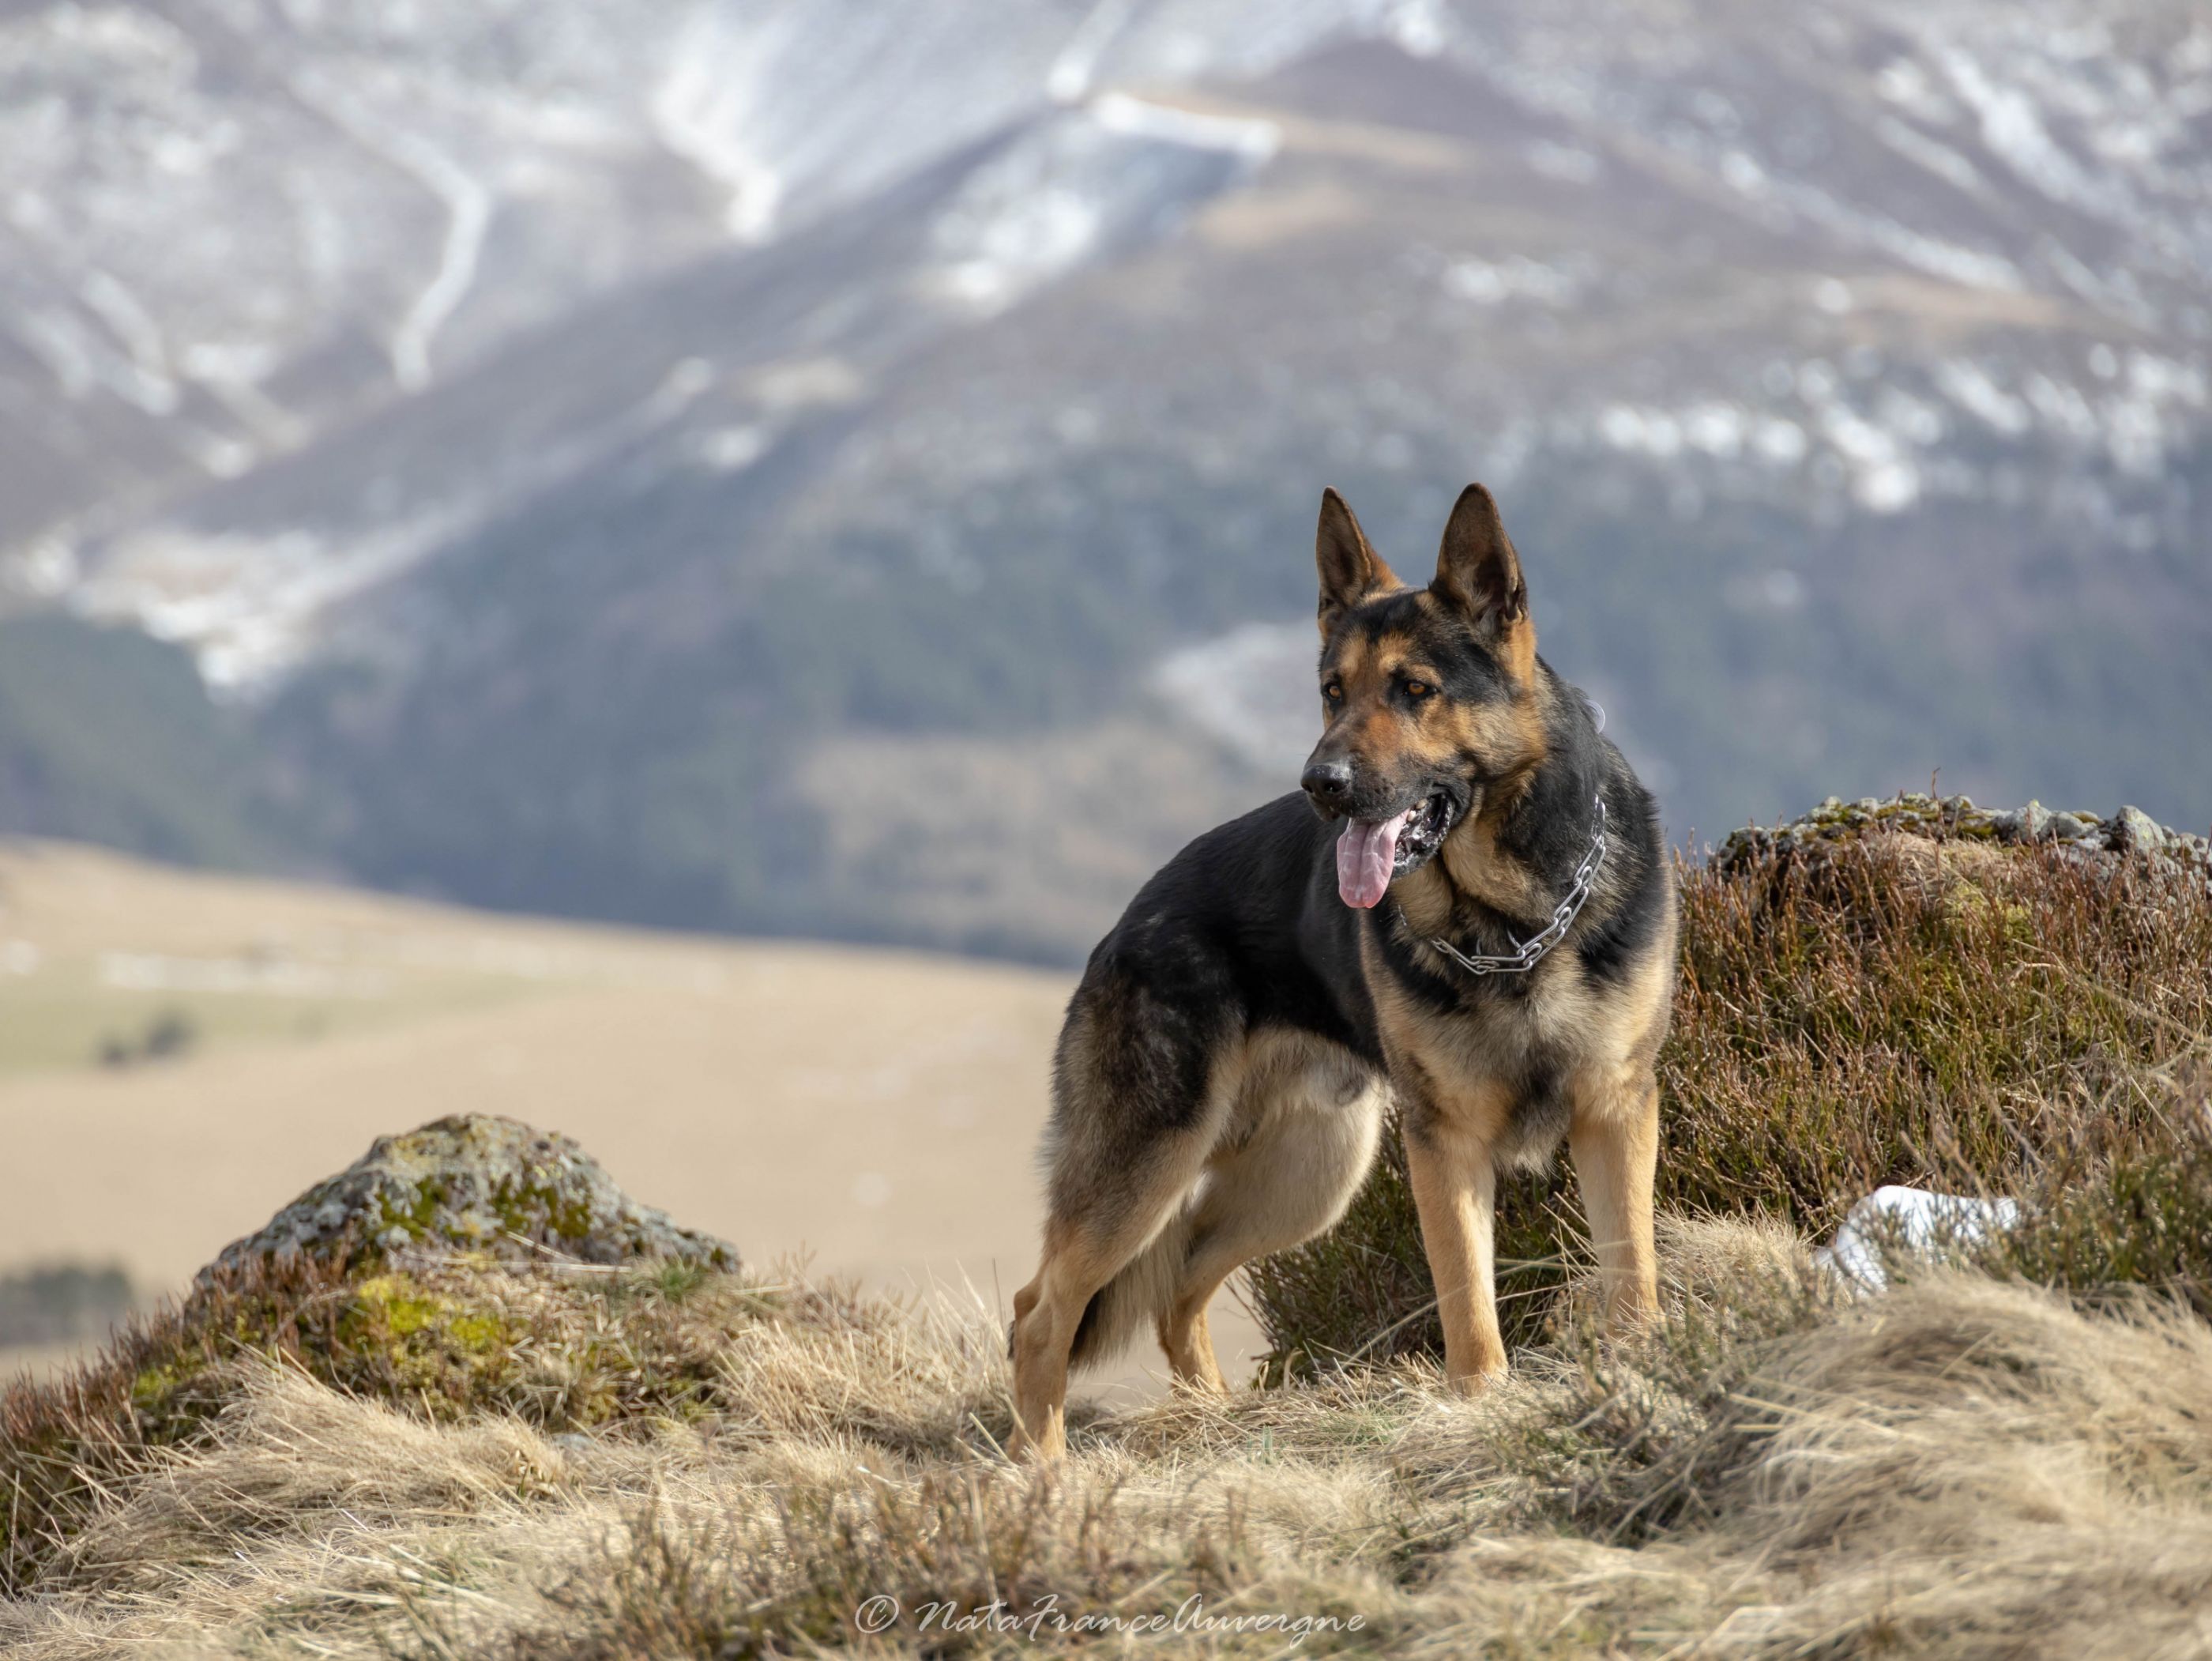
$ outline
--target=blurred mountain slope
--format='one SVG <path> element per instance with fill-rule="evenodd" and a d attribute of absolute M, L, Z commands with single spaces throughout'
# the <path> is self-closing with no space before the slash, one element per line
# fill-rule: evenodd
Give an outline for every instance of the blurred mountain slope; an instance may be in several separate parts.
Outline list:
<path fill-rule="evenodd" d="M 1103 5 L 1019 14 L 938 3 L 884 26 L 865 7 L 699 11 L 635 27 L 465 6 L 426 34 L 292 21 L 277 40 L 404 103 L 414 76 L 528 155 L 543 196 L 502 192 L 491 222 L 538 226 L 512 281 L 483 266 L 409 370 L 398 299 L 360 302 L 361 372 L 280 443 L 192 489 L 156 467 L 18 545 L 17 588 L 182 639 L 316 806 L 315 838 L 368 878 L 508 905 L 1069 956 L 1192 830 L 1289 782 L 1310 703 L 1310 520 L 1320 484 L 1346 488 L 1388 556 L 1418 574 L 1452 494 L 1470 476 L 1498 486 L 1527 558 L 1547 654 L 1600 699 L 1683 832 L 1943 774 L 1947 787 L 2212 819 L 2200 710 L 2212 705 L 2212 580 L 2203 552 L 2212 232 L 2212 33 L 2178 4 L 1857 3 L 1810 13 L 1758 7 Z M 626 140 L 555 150 L 586 182 L 546 171 L 544 107 L 624 108 Z M 111 474 L 127 446 L 87 441 Z M 489 121 L 514 101 L 540 125 Z"/>

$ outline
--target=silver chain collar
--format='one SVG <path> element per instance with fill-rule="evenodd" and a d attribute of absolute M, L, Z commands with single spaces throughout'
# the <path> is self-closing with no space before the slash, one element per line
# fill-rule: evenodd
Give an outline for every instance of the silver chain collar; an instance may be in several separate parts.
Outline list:
<path fill-rule="evenodd" d="M 1528 940 L 1518 942 L 1511 954 L 1467 954 L 1440 937 L 1429 937 L 1425 943 L 1474 976 L 1486 976 L 1499 973 L 1524 973 L 1533 969 L 1565 936 L 1589 897 L 1607 850 L 1606 815 L 1601 790 L 1594 801 L 1595 814 L 1591 843 L 1565 897 L 1558 904 L 1548 923 Z"/>

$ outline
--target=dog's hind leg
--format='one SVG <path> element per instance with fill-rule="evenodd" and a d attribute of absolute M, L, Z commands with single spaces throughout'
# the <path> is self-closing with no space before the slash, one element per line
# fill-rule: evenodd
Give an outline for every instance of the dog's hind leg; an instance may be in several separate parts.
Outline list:
<path fill-rule="evenodd" d="M 1016 1294 L 1012 1341 L 1017 1453 L 1051 1458 L 1066 1451 L 1065 1400 L 1070 1368 L 1115 1353 L 1140 1324 L 1166 1305 L 1180 1276 L 1186 1238 L 1186 1205 L 1220 1133 L 1242 1074 L 1241 1040 L 1178 1054 L 1193 1039 L 1165 1021 L 1152 1021 L 1140 1033 L 1151 1048 L 1134 1050 L 1127 1011 L 1079 1008 L 1063 1037 L 1057 1069 L 1048 1213 L 1042 1263 L 1035 1278 Z"/>
<path fill-rule="evenodd" d="M 1091 1206 L 1066 1212 L 1056 1208 L 1047 1226 L 1042 1258 L 1036 1277 L 1016 1294 L 1012 1341 L 1017 1426 L 1013 1452 L 1054 1458 L 1066 1451 L 1065 1401 L 1071 1365 L 1110 1350 L 1125 1339 L 1127 1326 L 1171 1286 L 1171 1264 L 1147 1265 L 1147 1253 L 1180 1258 L 1182 1238 L 1179 1213 L 1203 1171 L 1205 1149 L 1193 1136 L 1181 1135 L 1152 1144 L 1145 1167 L 1127 1172 Z M 1158 1280 L 1158 1288 L 1129 1282 Z"/>
<path fill-rule="evenodd" d="M 1188 1253 L 1170 1305 L 1160 1313 L 1159 1337 L 1178 1384 L 1218 1392 L 1225 1388 L 1206 1323 L 1209 1301 L 1230 1275 L 1255 1258 L 1297 1244 L 1328 1229 L 1340 1219 L 1371 1167 L 1389 1094 L 1386 1083 L 1347 1054 L 1309 1047 L 1300 1052 L 1255 1061 L 1246 1087 L 1251 1133 L 1213 1160 L 1208 1182 L 1189 1219 Z"/>

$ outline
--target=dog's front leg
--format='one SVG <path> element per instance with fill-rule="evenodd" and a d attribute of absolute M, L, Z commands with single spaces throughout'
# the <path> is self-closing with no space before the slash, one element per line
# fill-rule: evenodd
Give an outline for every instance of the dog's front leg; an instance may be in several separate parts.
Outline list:
<path fill-rule="evenodd" d="M 1580 1087 L 1570 1136 L 1571 1149 L 1605 1292 L 1608 1330 L 1630 1330 L 1650 1319 L 1658 1307 L 1653 1209 L 1659 1127 L 1656 1084 L 1648 1073 L 1622 1081 L 1598 1077 Z"/>
<path fill-rule="evenodd" d="M 1404 1123 L 1408 1169 L 1444 1336 L 1447 1378 L 1460 1390 L 1471 1394 L 1507 1372 L 1507 1357 L 1498 1319 L 1494 1290 L 1493 1236 L 1496 1171 L 1490 1142 L 1461 1118 L 1417 1105 L 1407 1110 Z"/>

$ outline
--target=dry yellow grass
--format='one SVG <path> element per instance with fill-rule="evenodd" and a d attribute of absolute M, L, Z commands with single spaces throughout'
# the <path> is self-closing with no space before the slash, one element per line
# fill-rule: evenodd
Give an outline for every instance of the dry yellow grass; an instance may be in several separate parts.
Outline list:
<path fill-rule="evenodd" d="M 550 1438 L 513 1418 L 434 1425 L 262 1360 L 240 1364 L 207 1436 L 119 1476 L 24 1601 L 0 1605 L 0 1643 L 27 1661 L 113 1654 L 614 1658 L 811 1652 L 1021 1654 L 1080 1647 L 1237 1654 L 2179 1657 L 2212 1647 L 2212 1328 L 2162 1305 L 2087 1315 L 2040 1289 L 1936 1273 L 1876 1301 L 1838 1304 L 1814 1281 L 1794 1236 L 1731 1224 L 1670 1229 L 1668 1322 L 1644 1341 L 1607 1354 L 1571 1340 L 1476 1402 L 1449 1396 L 1418 1363 L 1220 1402 L 1168 1401 L 1079 1426 L 1071 1461 L 1046 1473 L 1008 1464 L 995 1447 L 1009 1420 L 999 1328 L 975 1309 L 793 1295 L 731 1325 L 708 1411 Z M 1182 1634 L 1135 1639 L 1060 1625 L 1176 1620 Z M 874 1597 L 901 1611 L 880 1636 L 856 1626 Z"/>

